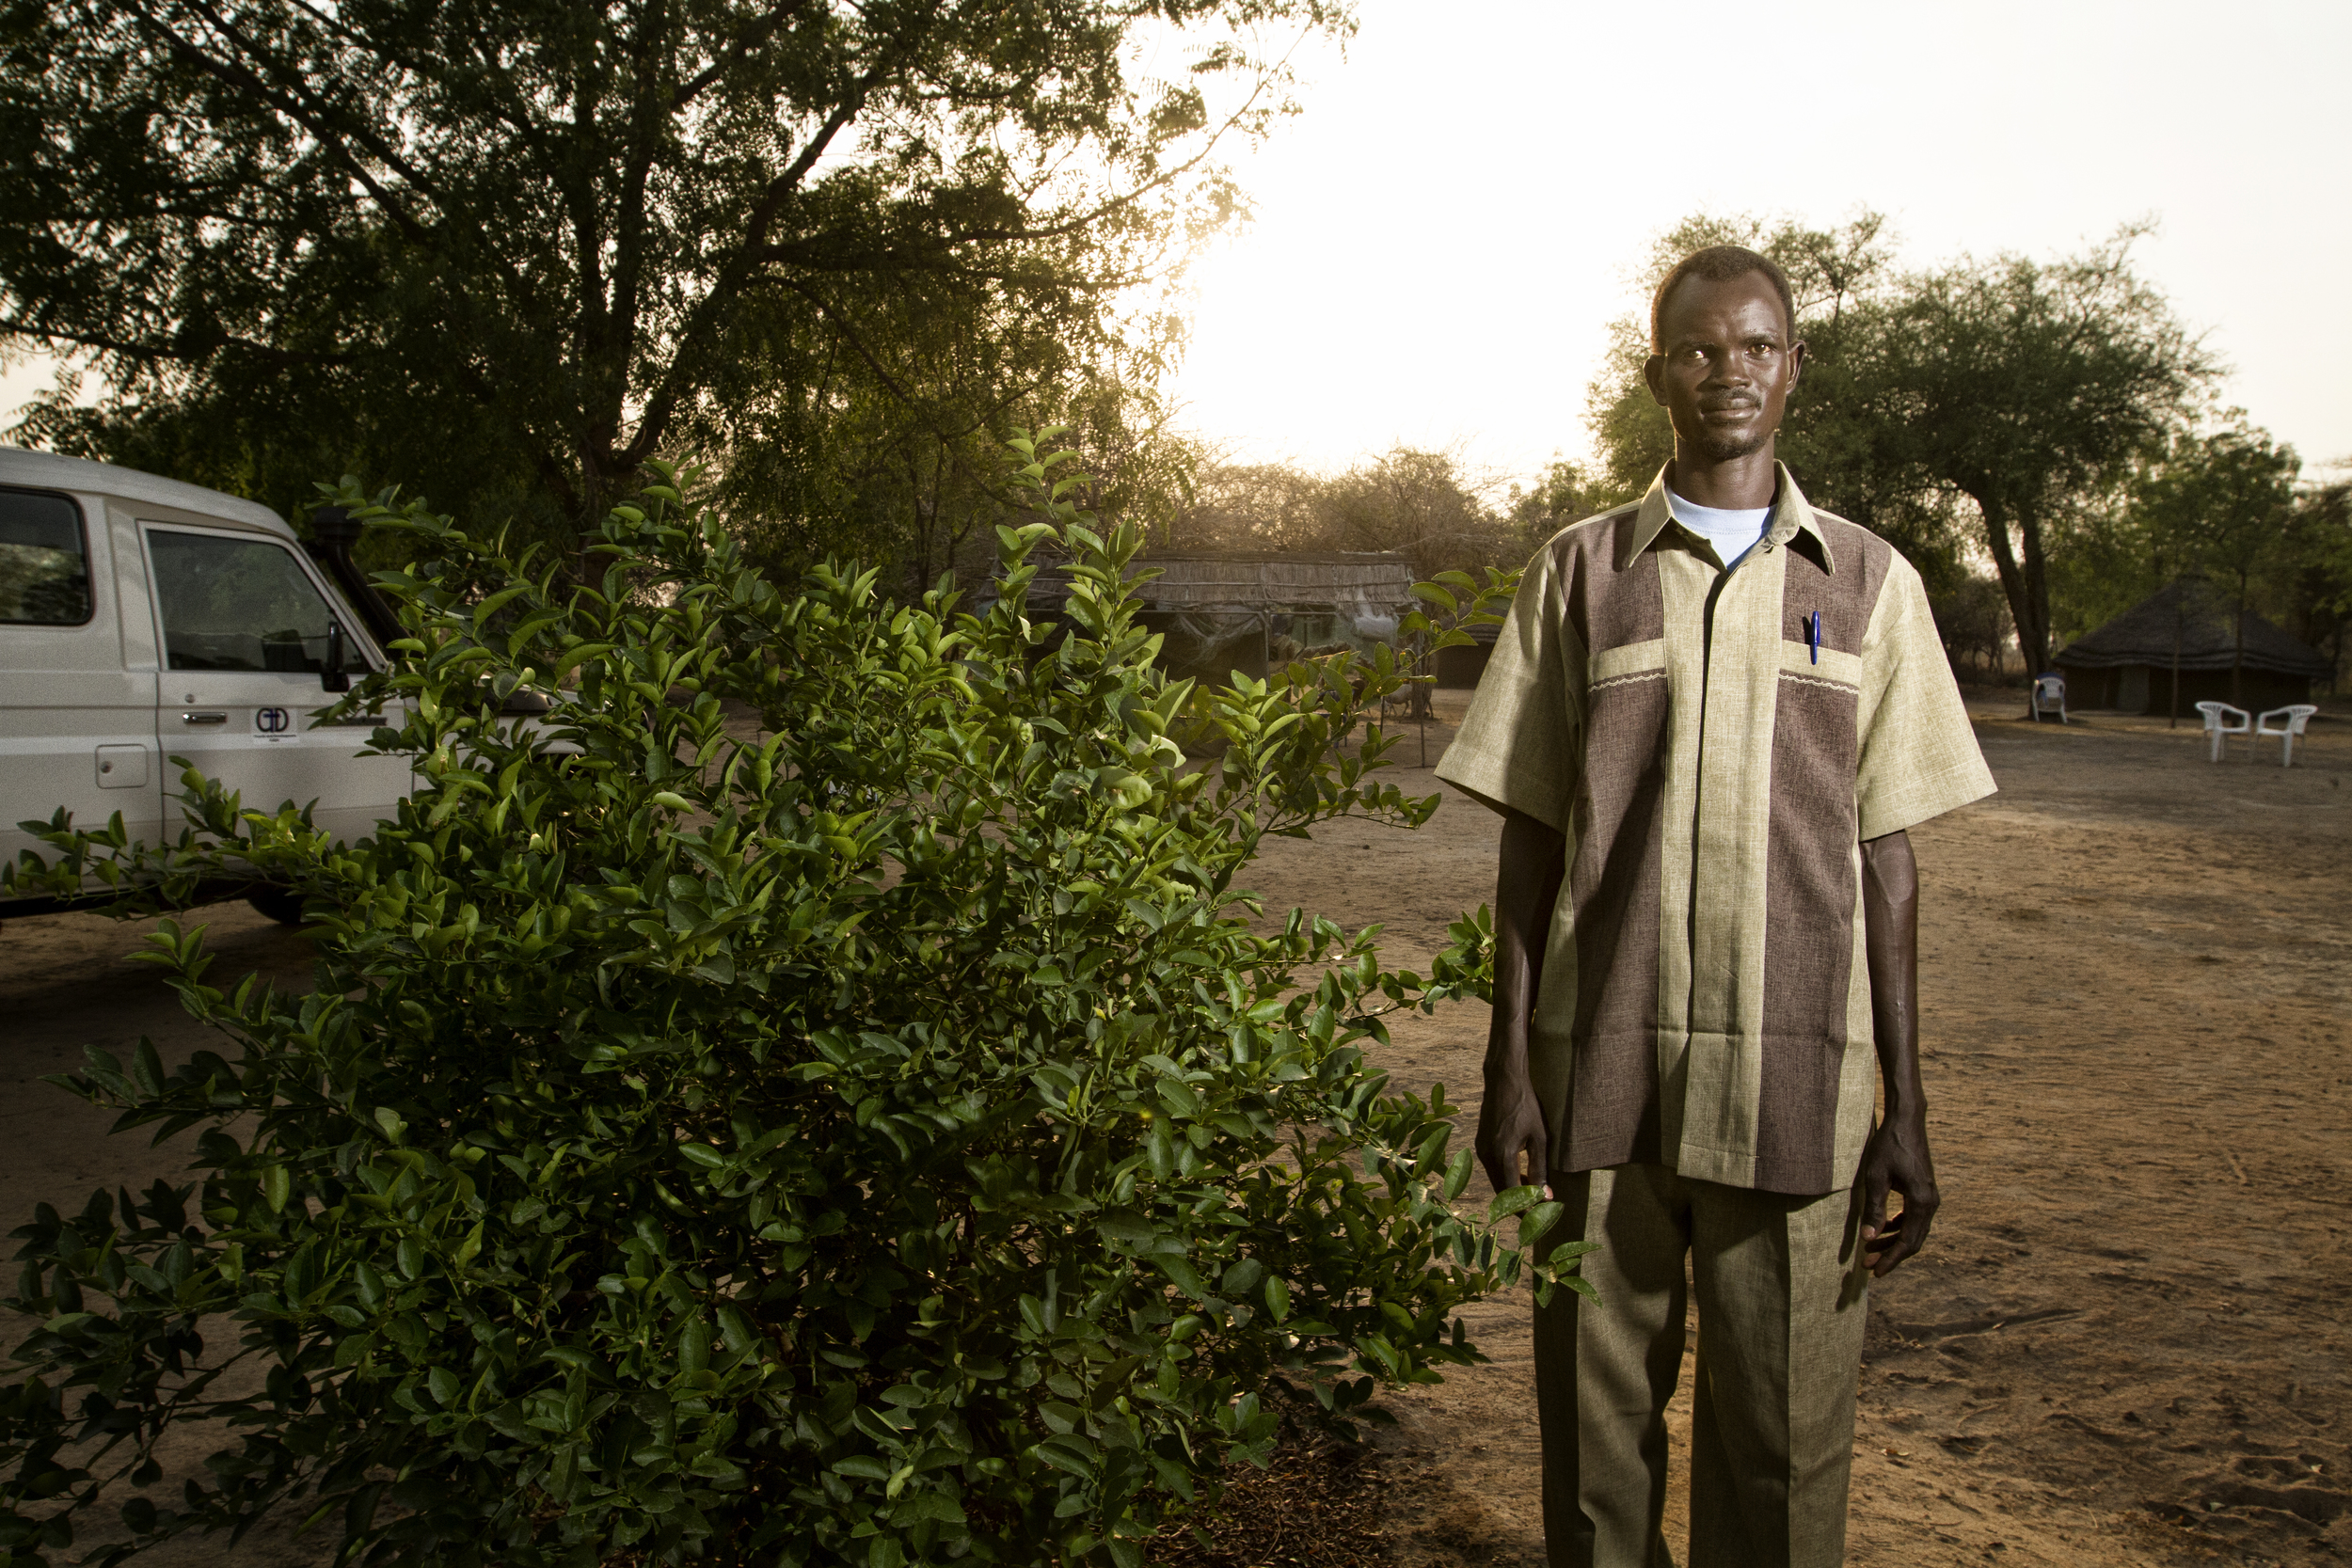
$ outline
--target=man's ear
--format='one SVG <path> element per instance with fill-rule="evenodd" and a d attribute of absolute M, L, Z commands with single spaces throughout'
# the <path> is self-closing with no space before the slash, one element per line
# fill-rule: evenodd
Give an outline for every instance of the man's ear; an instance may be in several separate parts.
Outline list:
<path fill-rule="evenodd" d="M 1655 403 L 1661 406 L 1667 405 L 1667 400 L 1663 392 L 1662 382 L 1664 362 L 1662 355 L 1653 354 L 1645 360 L 1644 376 Z"/>
<path fill-rule="evenodd" d="M 1806 359 L 1807 346 L 1802 339 L 1791 343 L 1788 357 L 1789 370 L 1788 389 L 1793 392 L 1799 381 Z"/>

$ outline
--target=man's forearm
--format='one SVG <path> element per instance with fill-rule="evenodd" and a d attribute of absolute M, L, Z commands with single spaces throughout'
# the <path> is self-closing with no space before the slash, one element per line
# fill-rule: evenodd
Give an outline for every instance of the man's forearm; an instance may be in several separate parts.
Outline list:
<path fill-rule="evenodd" d="M 1882 1276 L 1923 1247 L 1940 1201 L 1928 1137 L 1918 1044 L 1917 872 L 1907 836 L 1899 832 L 1862 845 L 1866 951 L 1872 996 L 1873 1031 L 1884 1096 L 1884 1116 L 1865 1148 L 1861 1171 L 1863 1251 L 1872 1273 Z M 1886 1213 L 1890 1193 L 1903 1196 L 1903 1209 L 1891 1229 Z"/>
<path fill-rule="evenodd" d="M 1889 1120 L 1924 1116 L 1924 1097 L 1918 1057 L 1916 947 L 1918 892 L 1916 866 L 1906 833 L 1898 832 L 1863 844 L 1863 894 L 1867 958 L 1872 1000 L 1873 1032 Z"/>
<path fill-rule="evenodd" d="M 1544 1183 L 1549 1165 L 1549 1140 L 1529 1070 L 1529 1037 L 1551 913 L 1565 872 L 1565 841 L 1561 833 L 1530 816 L 1515 812 L 1507 814 L 1502 839 L 1495 906 L 1496 946 L 1493 1006 L 1476 1148 L 1492 1186 L 1500 1192 L 1525 1182 Z"/>
<path fill-rule="evenodd" d="M 1515 811 L 1507 815 L 1502 838 L 1495 907 L 1496 946 L 1492 1022 L 1486 1070 L 1490 1083 L 1499 1071 L 1525 1074 L 1528 1025 L 1533 1016 L 1552 911 L 1565 875 L 1565 841 L 1562 833 L 1533 817 Z"/>

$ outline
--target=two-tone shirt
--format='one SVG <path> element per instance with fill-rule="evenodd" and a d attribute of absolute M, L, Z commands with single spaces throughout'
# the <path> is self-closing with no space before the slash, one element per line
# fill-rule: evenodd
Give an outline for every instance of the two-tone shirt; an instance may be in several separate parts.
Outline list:
<path fill-rule="evenodd" d="M 1563 530 L 1534 557 L 1440 776 L 1498 810 L 1518 810 L 1565 835 L 1567 864 L 1540 970 L 1530 1043 L 1532 1078 L 1548 1119 L 1554 1168 L 1567 1173 L 1637 1162 L 1661 1163 L 1691 1178 L 1788 1194 L 1825 1194 L 1851 1183 L 1872 1123 L 1877 1072 L 1862 906 L 1860 847 L 1994 791 L 1915 569 L 1868 530 L 1808 506 L 1784 467 L 1765 538 L 1734 573 L 1670 514 L 1661 476 L 1642 500 Z"/>

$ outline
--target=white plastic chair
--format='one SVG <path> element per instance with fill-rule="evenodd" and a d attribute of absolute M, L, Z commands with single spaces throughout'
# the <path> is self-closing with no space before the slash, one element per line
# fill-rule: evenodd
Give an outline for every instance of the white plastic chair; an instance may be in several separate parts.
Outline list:
<path fill-rule="evenodd" d="M 2261 713 L 2253 732 L 2255 736 L 2275 736 L 2282 739 L 2282 767 L 2291 767 L 2293 750 L 2296 738 L 2304 735 L 2309 721 L 2317 711 L 2316 705 L 2297 704 Z M 2274 726 L 2273 720 L 2281 721 Z"/>
<path fill-rule="evenodd" d="M 2045 673 L 2035 680 L 2029 700 L 2031 712 L 2036 723 L 2044 712 L 2057 711 L 2063 724 L 2070 723 L 2065 705 L 2065 679 L 2057 673 Z"/>
<path fill-rule="evenodd" d="M 2203 717 L 2205 733 L 2210 737 L 2211 749 L 2210 761 L 2217 763 L 2221 760 L 2226 737 L 2231 735 L 2247 735 L 2251 733 L 2253 720 L 2251 715 L 2228 704 L 2205 700 L 2193 705 Z"/>

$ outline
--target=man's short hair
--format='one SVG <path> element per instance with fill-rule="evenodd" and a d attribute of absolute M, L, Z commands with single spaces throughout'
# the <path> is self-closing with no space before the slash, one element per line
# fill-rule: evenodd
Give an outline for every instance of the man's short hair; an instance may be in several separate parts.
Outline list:
<path fill-rule="evenodd" d="M 1795 340 L 1796 328 L 1792 291 L 1785 272 L 1770 259 L 1745 247 L 1725 245 L 1705 247 L 1684 258 L 1665 277 L 1653 296 L 1650 316 L 1652 354 L 1663 353 L 1662 314 L 1673 290 L 1691 277 L 1710 282 L 1724 282 L 1753 273 L 1763 274 L 1772 284 L 1782 301 L 1789 341 Z"/>

